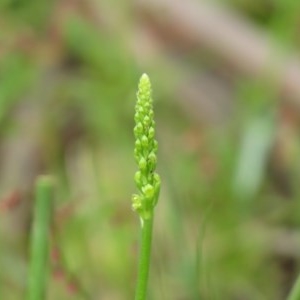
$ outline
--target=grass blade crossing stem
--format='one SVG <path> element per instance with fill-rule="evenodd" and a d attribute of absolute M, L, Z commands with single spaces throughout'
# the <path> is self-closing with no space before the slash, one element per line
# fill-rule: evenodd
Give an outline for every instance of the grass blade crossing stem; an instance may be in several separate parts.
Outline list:
<path fill-rule="evenodd" d="M 49 239 L 50 227 L 52 212 L 52 203 L 53 185 L 50 177 L 46 176 L 42 176 L 38 178 L 36 185 L 35 198 L 33 222 L 31 233 L 30 258 L 30 262 L 28 278 L 28 283 L 27 300 L 44 300 L 45 298 L 47 278 L 48 272 L 47 268 L 49 253 Z"/>

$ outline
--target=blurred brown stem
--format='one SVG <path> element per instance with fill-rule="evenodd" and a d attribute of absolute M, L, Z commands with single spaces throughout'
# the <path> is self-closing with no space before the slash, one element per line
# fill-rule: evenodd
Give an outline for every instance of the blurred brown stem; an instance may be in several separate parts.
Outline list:
<path fill-rule="evenodd" d="M 173 0 L 137 0 L 137 5 L 140 16 L 158 30 L 161 35 L 165 34 L 179 45 L 196 49 L 203 48 L 222 58 L 227 63 L 235 67 L 237 71 L 248 76 L 261 78 L 267 82 L 279 87 L 280 92 L 284 98 L 300 105 L 299 97 L 300 95 L 300 58 L 291 53 L 284 53 L 278 44 L 271 40 L 269 35 L 256 27 L 228 9 L 224 7 L 215 5 L 207 1 L 185 0 L 187 1 Z"/>

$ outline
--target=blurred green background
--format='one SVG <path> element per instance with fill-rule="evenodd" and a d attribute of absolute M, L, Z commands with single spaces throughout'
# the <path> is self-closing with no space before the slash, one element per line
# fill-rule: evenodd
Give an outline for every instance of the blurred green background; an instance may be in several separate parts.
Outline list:
<path fill-rule="evenodd" d="M 27 281 L 28 253 L 28 239 L 31 222 L 34 182 L 39 174 L 52 174 L 56 181 L 55 211 L 51 237 L 51 266 L 47 299 L 99 299 L 104 300 L 133 299 L 136 275 L 139 229 L 139 219 L 131 209 L 131 196 L 135 191 L 133 177 L 136 167 L 133 157 L 133 116 L 138 79 L 143 72 L 148 73 L 152 81 L 159 147 L 158 171 L 162 179 L 162 190 L 156 212 L 149 290 L 149 299 L 173 300 L 246 300 L 285 299 L 299 273 L 300 251 L 300 160 L 299 126 L 300 88 L 300 2 L 292 0 L 159 0 L 138 1 L 81 0 L 39 1 L 1 0 L 0 8 L 0 299 L 23 299 Z"/>

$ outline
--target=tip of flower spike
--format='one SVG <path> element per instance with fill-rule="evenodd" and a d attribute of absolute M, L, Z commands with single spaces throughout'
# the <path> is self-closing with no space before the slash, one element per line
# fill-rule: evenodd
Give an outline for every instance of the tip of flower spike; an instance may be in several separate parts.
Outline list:
<path fill-rule="evenodd" d="M 54 183 L 54 179 L 49 175 L 40 175 L 37 180 L 36 183 L 37 185 L 45 187 L 52 186 Z"/>
<path fill-rule="evenodd" d="M 146 81 L 149 82 L 150 81 L 149 76 L 145 73 L 144 72 L 140 78 L 140 82 L 143 82 L 141 81 L 146 82 Z"/>

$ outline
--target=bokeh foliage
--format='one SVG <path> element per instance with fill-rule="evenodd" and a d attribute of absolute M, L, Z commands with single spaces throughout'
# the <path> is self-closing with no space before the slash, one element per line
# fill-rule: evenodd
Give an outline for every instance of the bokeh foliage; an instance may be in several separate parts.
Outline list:
<path fill-rule="evenodd" d="M 220 61 L 198 51 L 183 59 L 180 51 L 173 50 L 171 56 L 179 61 L 182 73 L 170 72 L 162 60 L 149 64 L 141 62 L 132 48 L 130 33 L 136 31 L 134 4 L 120 4 L 115 1 L 32 1 L 7 0 L 0 3 L 0 150 L 2 154 L 0 164 L 1 193 L 0 230 L 0 297 L 7 300 L 22 299 L 25 290 L 28 262 L 28 231 L 31 220 L 33 183 L 38 174 L 49 173 L 56 179 L 56 199 L 52 238 L 52 274 L 48 289 L 48 299 L 132 299 L 136 274 L 138 227 L 138 219 L 131 209 L 131 195 L 134 190 L 133 121 L 136 86 L 140 74 L 149 70 L 153 83 L 159 147 L 158 167 L 163 183 L 155 223 L 149 299 L 262 299 L 284 299 L 297 274 L 299 262 L 298 232 L 300 216 L 298 179 L 299 148 L 297 115 L 281 104 L 277 86 L 260 78 L 255 80 L 231 74 Z M 189 69 L 219 76 L 232 91 L 232 110 L 221 125 L 194 118 L 182 109 L 176 90 L 176 84 Z M 248 1 L 226 0 L 219 3 L 228 6 L 269 34 L 285 49 L 298 49 L 297 26 L 299 22 L 299 10 L 296 1 Z M 288 138 L 278 141 L 277 137 L 283 125 L 287 126 Z"/>

